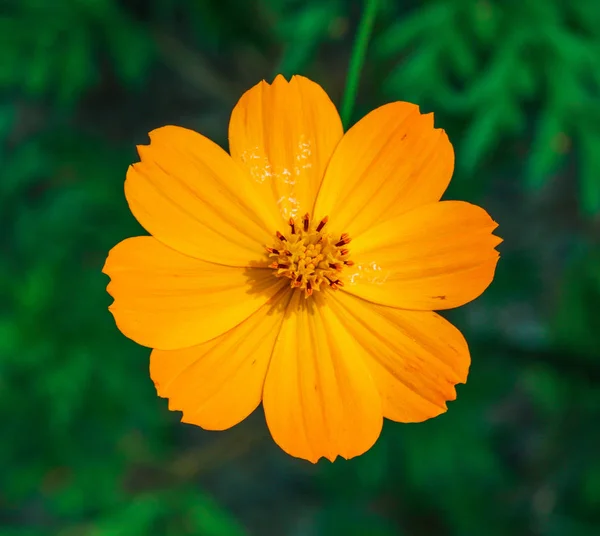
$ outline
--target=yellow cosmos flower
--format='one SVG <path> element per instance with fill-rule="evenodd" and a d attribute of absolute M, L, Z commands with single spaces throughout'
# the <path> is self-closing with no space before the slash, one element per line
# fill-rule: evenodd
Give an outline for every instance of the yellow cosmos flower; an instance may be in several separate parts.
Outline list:
<path fill-rule="evenodd" d="M 150 373 L 160 396 L 169 398 L 169 409 L 183 411 L 182 421 L 211 430 L 228 429 L 248 417 L 262 401 L 268 427 L 276 443 L 288 454 L 315 462 L 320 458 L 354 457 L 370 449 L 380 434 L 383 418 L 401 422 L 420 422 L 445 412 L 446 402 L 455 399 L 455 385 L 466 381 L 470 360 L 468 347 L 459 330 L 433 311 L 461 306 L 479 296 L 493 279 L 501 239 L 491 234 L 497 225 L 483 209 L 461 201 L 439 201 L 450 181 L 454 164 L 453 149 L 444 131 L 433 127 L 433 114 L 421 114 L 417 105 L 396 101 L 375 109 L 344 134 L 336 107 L 318 84 L 298 75 L 288 82 L 279 75 L 271 85 L 261 82 L 244 94 L 233 110 L 229 127 L 230 155 L 201 134 L 171 125 L 150 132 L 150 145 L 138 147 L 141 161 L 129 167 L 124 190 L 132 213 L 151 235 L 126 239 L 112 249 L 103 270 L 111 279 L 107 290 L 115 299 L 110 309 L 121 332 L 138 343 L 151 348 Z"/>

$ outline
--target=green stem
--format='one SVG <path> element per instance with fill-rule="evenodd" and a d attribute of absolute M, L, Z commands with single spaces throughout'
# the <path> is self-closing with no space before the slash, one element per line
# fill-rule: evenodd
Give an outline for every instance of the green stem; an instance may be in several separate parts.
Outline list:
<path fill-rule="evenodd" d="M 341 112 L 341 116 L 344 127 L 347 129 L 351 118 L 358 90 L 360 76 L 366 55 L 368 44 L 372 30 L 378 6 L 378 0 L 365 0 L 364 10 L 359 25 L 351 56 L 350 63 L 347 76 L 346 85 L 342 101 Z"/>

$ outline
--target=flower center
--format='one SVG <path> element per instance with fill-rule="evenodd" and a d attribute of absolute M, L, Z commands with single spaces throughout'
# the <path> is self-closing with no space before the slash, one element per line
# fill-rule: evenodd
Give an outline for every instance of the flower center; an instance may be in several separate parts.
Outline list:
<path fill-rule="evenodd" d="M 289 221 L 289 232 L 285 235 L 277 231 L 275 247 L 266 247 L 270 257 L 274 258 L 274 262 L 268 266 L 275 271 L 274 276 L 290 278 L 290 287 L 304 290 L 306 299 L 316 290 L 320 290 L 323 283 L 334 290 L 344 285 L 339 276 L 344 266 L 352 266 L 353 262 L 348 259 L 349 251 L 346 246 L 352 239 L 345 233 L 338 237 L 332 235 L 324 230 L 328 221 L 327 217 L 323 218 L 316 226 L 312 225 L 308 213 L 302 219 L 300 223 L 296 223 L 292 217 Z"/>

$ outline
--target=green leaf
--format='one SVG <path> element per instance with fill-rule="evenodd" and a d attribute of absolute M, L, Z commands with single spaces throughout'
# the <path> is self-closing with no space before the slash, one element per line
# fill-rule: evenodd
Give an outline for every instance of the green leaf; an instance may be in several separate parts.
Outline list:
<path fill-rule="evenodd" d="M 137 534 L 150 534 L 156 526 L 156 523 L 166 511 L 166 504 L 161 500 L 159 496 L 152 494 L 139 495 L 128 501 L 122 507 L 115 510 L 111 515 L 99 520 L 96 527 L 89 532 L 90 536 L 127 536 Z"/>
<path fill-rule="evenodd" d="M 15 120 L 16 114 L 15 106 L 11 104 L 7 103 L 0 103 L 0 144 L 2 143 L 3 139 L 11 130 L 13 126 Z"/>
<path fill-rule="evenodd" d="M 92 55 L 92 43 L 87 28 L 83 27 L 79 27 L 74 29 L 70 32 L 68 41 L 65 42 L 65 49 L 60 62 L 61 82 L 58 91 L 58 99 L 61 104 L 72 105 L 76 102 L 78 98 L 90 84 L 93 79 L 93 74 L 92 67 L 94 63 L 94 59 Z"/>
<path fill-rule="evenodd" d="M 450 3 L 438 2 L 414 11 L 413 14 L 409 15 L 394 23 L 380 34 L 374 41 L 373 47 L 375 56 L 384 57 L 388 57 L 400 53 L 414 41 L 427 38 L 442 27 L 447 27 L 452 19 L 453 15 L 453 10 Z"/>
<path fill-rule="evenodd" d="M 404 532 L 399 532 L 397 528 L 388 520 L 364 510 L 360 503 L 356 504 L 349 502 L 341 502 L 329 505 L 318 514 L 316 527 L 318 536 L 403 536 Z"/>
<path fill-rule="evenodd" d="M 578 139 L 580 146 L 579 156 L 580 162 L 580 203 L 585 214 L 592 215 L 600 214 L 600 134 L 588 131 L 580 132 Z"/>
<path fill-rule="evenodd" d="M 596 510 L 600 505 L 600 463 L 594 460 L 586 469 L 583 475 L 582 497 L 585 502 L 592 510 Z"/>
<path fill-rule="evenodd" d="M 535 405 L 550 418 L 555 418 L 568 406 L 569 398 L 572 394 L 569 389 L 569 384 L 565 382 L 561 374 L 548 366 L 541 364 L 536 365 L 530 365 L 522 370 L 520 380 L 525 388 L 532 398 Z"/>
<path fill-rule="evenodd" d="M 38 528 L 16 528 L 0 527 L 0 536 L 48 536 L 51 534 L 50 531 Z"/>
<path fill-rule="evenodd" d="M 600 317 L 597 313 L 597 304 L 600 299 L 600 285 L 597 280 L 600 272 L 600 251 L 589 250 L 577 255 L 569 264 L 565 270 L 560 283 L 561 293 L 554 317 L 551 322 L 550 331 L 557 346 L 564 348 L 571 348 L 584 354 L 596 355 L 597 349 L 600 345 Z"/>
<path fill-rule="evenodd" d="M 117 75 L 127 86 L 138 88 L 145 80 L 154 57 L 154 46 L 148 30 L 119 14 L 108 20 L 104 29 L 110 53 L 113 60 L 113 65 Z"/>
<path fill-rule="evenodd" d="M 471 28 L 475 35 L 482 44 L 489 45 L 493 44 L 500 31 L 500 24 L 504 15 L 494 2 L 489 1 L 471 2 L 467 12 L 467 26 Z"/>
<path fill-rule="evenodd" d="M 439 48 L 433 44 L 427 44 L 401 62 L 393 69 L 384 83 L 386 91 L 396 98 L 401 98 L 412 102 L 421 103 L 435 95 L 435 88 L 444 83 L 441 72 L 437 68 L 440 52 Z"/>
<path fill-rule="evenodd" d="M 464 172 L 472 174 L 496 145 L 500 138 L 501 134 L 501 130 L 502 116 L 500 107 L 489 109 L 475 117 L 462 142 L 461 149 L 459 156 L 459 162 Z"/>
<path fill-rule="evenodd" d="M 35 181 L 40 180 L 44 171 L 47 171 L 50 161 L 49 157 L 39 142 L 39 140 L 32 139 L 18 145 L 13 151 L 6 156 L 6 161 L 3 161 L 2 180 L 0 183 L 0 195 L 5 196 L 7 198 L 18 193 L 22 193 L 22 189 L 28 187 Z"/>
<path fill-rule="evenodd" d="M 451 39 L 447 39 L 447 47 L 446 51 L 449 64 L 460 78 L 462 80 L 470 80 L 477 72 L 479 67 L 475 51 L 470 42 L 462 35 L 457 31 Z"/>
<path fill-rule="evenodd" d="M 560 146 L 561 136 L 565 138 L 563 120 L 556 108 L 549 106 L 542 114 L 538 121 L 535 138 L 531 150 L 531 155 L 528 161 L 528 168 L 526 176 L 526 184 L 531 190 L 536 191 L 542 188 L 545 184 L 551 173 L 555 172 L 562 161 L 564 157 L 564 151 L 560 151 Z"/>
<path fill-rule="evenodd" d="M 48 50 L 56 49 L 57 43 L 55 29 L 51 26 L 41 29 L 38 37 L 39 39 L 30 55 L 23 55 L 21 50 L 16 50 L 14 54 L 22 60 L 28 59 L 28 68 L 24 73 L 24 85 L 26 91 L 35 97 L 39 97 L 45 93 L 51 86 L 56 66 L 56 57 L 48 54 Z"/>
<path fill-rule="evenodd" d="M 18 291 L 16 295 L 18 299 L 16 306 L 16 310 L 21 312 L 24 320 L 26 316 L 32 316 L 37 314 L 43 310 L 49 303 L 52 297 L 53 266 L 45 263 L 39 263 L 30 268 L 24 275 Z"/>
<path fill-rule="evenodd" d="M 535 97 L 539 89 L 540 84 L 535 70 L 531 68 L 531 65 L 525 62 L 516 62 L 514 75 L 512 79 L 512 86 L 517 96 L 523 99 L 531 99 Z"/>
<path fill-rule="evenodd" d="M 327 1 L 307 5 L 296 13 L 284 19 L 278 29 L 279 35 L 285 39 L 286 46 L 276 71 L 287 77 L 302 71 L 305 67 L 318 45 L 327 37 L 329 29 L 335 18 L 339 16 L 340 10 L 337 2 Z"/>
<path fill-rule="evenodd" d="M 216 502 L 206 495 L 197 493 L 190 497 L 187 518 L 190 526 L 194 528 L 194 534 L 201 536 L 247 536 L 246 532 L 235 520 L 230 514 L 222 509 Z"/>

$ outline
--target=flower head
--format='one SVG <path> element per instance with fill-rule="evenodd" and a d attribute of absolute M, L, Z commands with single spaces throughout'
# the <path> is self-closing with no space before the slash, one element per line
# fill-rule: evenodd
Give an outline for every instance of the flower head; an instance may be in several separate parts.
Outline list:
<path fill-rule="evenodd" d="M 483 209 L 464 202 L 440 200 L 453 174 L 454 152 L 444 131 L 433 127 L 433 114 L 422 115 L 416 105 L 398 101 L 375 109 L 344 134 L 337 110 L 320 85 L 297 75 L 288 82 L 279 75 L 271 85 L 261 82 L 244 94 L 233 110 L 229 127 L 230 155 L 199 133 L 170 125 L 150 132 L 150 145 L 138 147 L 141 161 L 129 167 L 124 189 L 132 213 L 151 235 L 126 239 L 111 250 L 103 270 L 112 278 L 107 290 L 115 299 L 110 309 L 121 332 L 138 343 L 151 348 L 150 373 L 160 396 L 169 398 L 169 409 L 183 411 L 183 421 L 212 430 L 224 430 L 244 420 L 262 401 L 268 426 L 276 443 L 289 454 L 315 462 L 320 458 L 353 457 L 371 448 L 381 431 L 383 417 L 400 422 L 419 422 L 439 415 L 456 396 L 455 385 L 466 381 L 470 360 L 468 347 L 459 330 L 433 311 L 461 306 L 479 296 L 492 281 L 501 240 L 491 233 L 497 226 Z"/>

